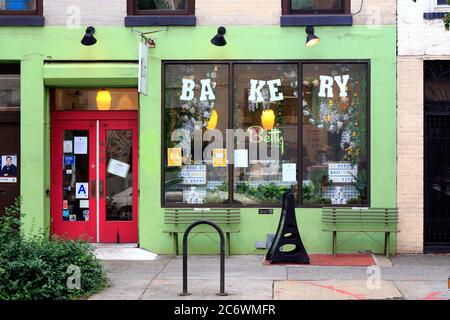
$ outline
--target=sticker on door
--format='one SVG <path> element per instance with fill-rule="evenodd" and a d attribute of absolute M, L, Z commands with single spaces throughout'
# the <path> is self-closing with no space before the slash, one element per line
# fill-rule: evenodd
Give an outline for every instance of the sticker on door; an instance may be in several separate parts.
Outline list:
<path fill-rule="evenodd" d="M 76 199 L 86 199 L 90 198 L 88 196 L 89 184 L 87 183 L 76 183 Z"/>

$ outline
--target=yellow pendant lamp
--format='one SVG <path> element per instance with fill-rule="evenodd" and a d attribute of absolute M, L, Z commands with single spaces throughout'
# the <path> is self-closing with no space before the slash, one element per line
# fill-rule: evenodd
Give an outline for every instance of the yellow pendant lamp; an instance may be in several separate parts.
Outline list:
<path fill-rule="evenodd" d="M 214 130 L 216 128 L 218 121 L 218 114 L 216 110 L 212 110 L 210 119 L 208 123 L 207 128 L 209 130 Z"/>
<path fill-rule="evenodd" d="M 107 90 L 101 90 L 97 92 L 96 100 L 97 104 L 97 109 L 100 111 L 109 111 L 111 108 L 111 104 L 112 98 L 110 92 Z"/>
<path fill-rule="evenodd" d="M 263 110 L 261 118 L 263 128 L 267 131 L 271 130 L 274 128 L 275 120 L 275 115 L 273 110 L 271 109 L 266 109 L 268 110 Z"/>

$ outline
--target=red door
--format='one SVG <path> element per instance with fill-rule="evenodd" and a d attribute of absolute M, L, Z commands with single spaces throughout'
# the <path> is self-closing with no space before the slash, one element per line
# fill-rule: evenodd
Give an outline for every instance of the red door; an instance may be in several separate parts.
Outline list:
<path fill-rule="evenodd" d="M 93 242 L 116 243 L 138 243 L 138 176 L 137 155 L 138 145 L 137 120 L 126 116 L 134 113 L 120 114 L 125 119 L 119 120 L 110 120 L 106 115 L 102 115 L 101 119 L 91 120 L 74 120 L 67 112 L 62 117 L 52 120 L 51 159 L 51 233 L 73 239 L 82 237 Z M 76 118 L 83 119 L 98 117 L 98 113 L 87 113 L 83 115 L 77 111 Z"/>
<path fill-rule="evenodd" d="M 51 153 L 51 229 L 52 233 L 72 239 L 82 237 L 91 241 L 95 242 L 97 238 L 96 225 L 96 156 L 96 121 L 72 121 L 54 121 L 52 126 Z"/>
<path fill-rule="evenodd" d="M 99 161 L 100 165 L 99 180 L 100 224 L 100 242 L 111 243 L 132 243 L 137 242 L 138 227 L 137 220 L 138 195 L 137 146 L 138 142 L 137 127 L 137 120 L 113 120 L 111 121 L 100 121 L 99 142 Z"/>

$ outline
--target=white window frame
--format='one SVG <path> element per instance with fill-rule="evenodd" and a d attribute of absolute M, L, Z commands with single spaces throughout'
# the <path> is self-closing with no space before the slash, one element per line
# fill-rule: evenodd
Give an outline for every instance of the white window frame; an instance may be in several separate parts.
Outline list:
<path fill-rule="evenodd" d="M 450 11 L 450 5 L 438 5 L 438 0 L 430 0 L 435 11 L 442 12 L 446 12 Z"/>

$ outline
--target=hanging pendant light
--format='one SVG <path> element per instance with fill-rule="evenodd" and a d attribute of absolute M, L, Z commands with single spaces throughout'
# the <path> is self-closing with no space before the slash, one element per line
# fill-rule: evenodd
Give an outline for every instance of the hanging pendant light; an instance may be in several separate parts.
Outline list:
<path fill-rule="evenodd" d="M 262 127 L 267 131 L 271 130 L 274 128 L 275 120 L 275 115 L 273 110 L 271 109 L 266 109 L 268 110 L 263 110 L 261 118 L 262 122 Z"/>
<path fill-rule="evenodd" d="M 216 110 L 212 110 L 210 119 L 208 123 L 207 128 L 208 130 L 212 130 L 216 129 L 216 128 L 218 121 L 218 112 L 217 114 Z"/>
<path fill-rule="evenodd" d="M 104 89 L 97 92 L 96 100 L 97 104 L 97 109 L 100 111 L 109 111 L 111 108 L 111 104 L 112 98 L 110 92 L 107 90 Z"/>

